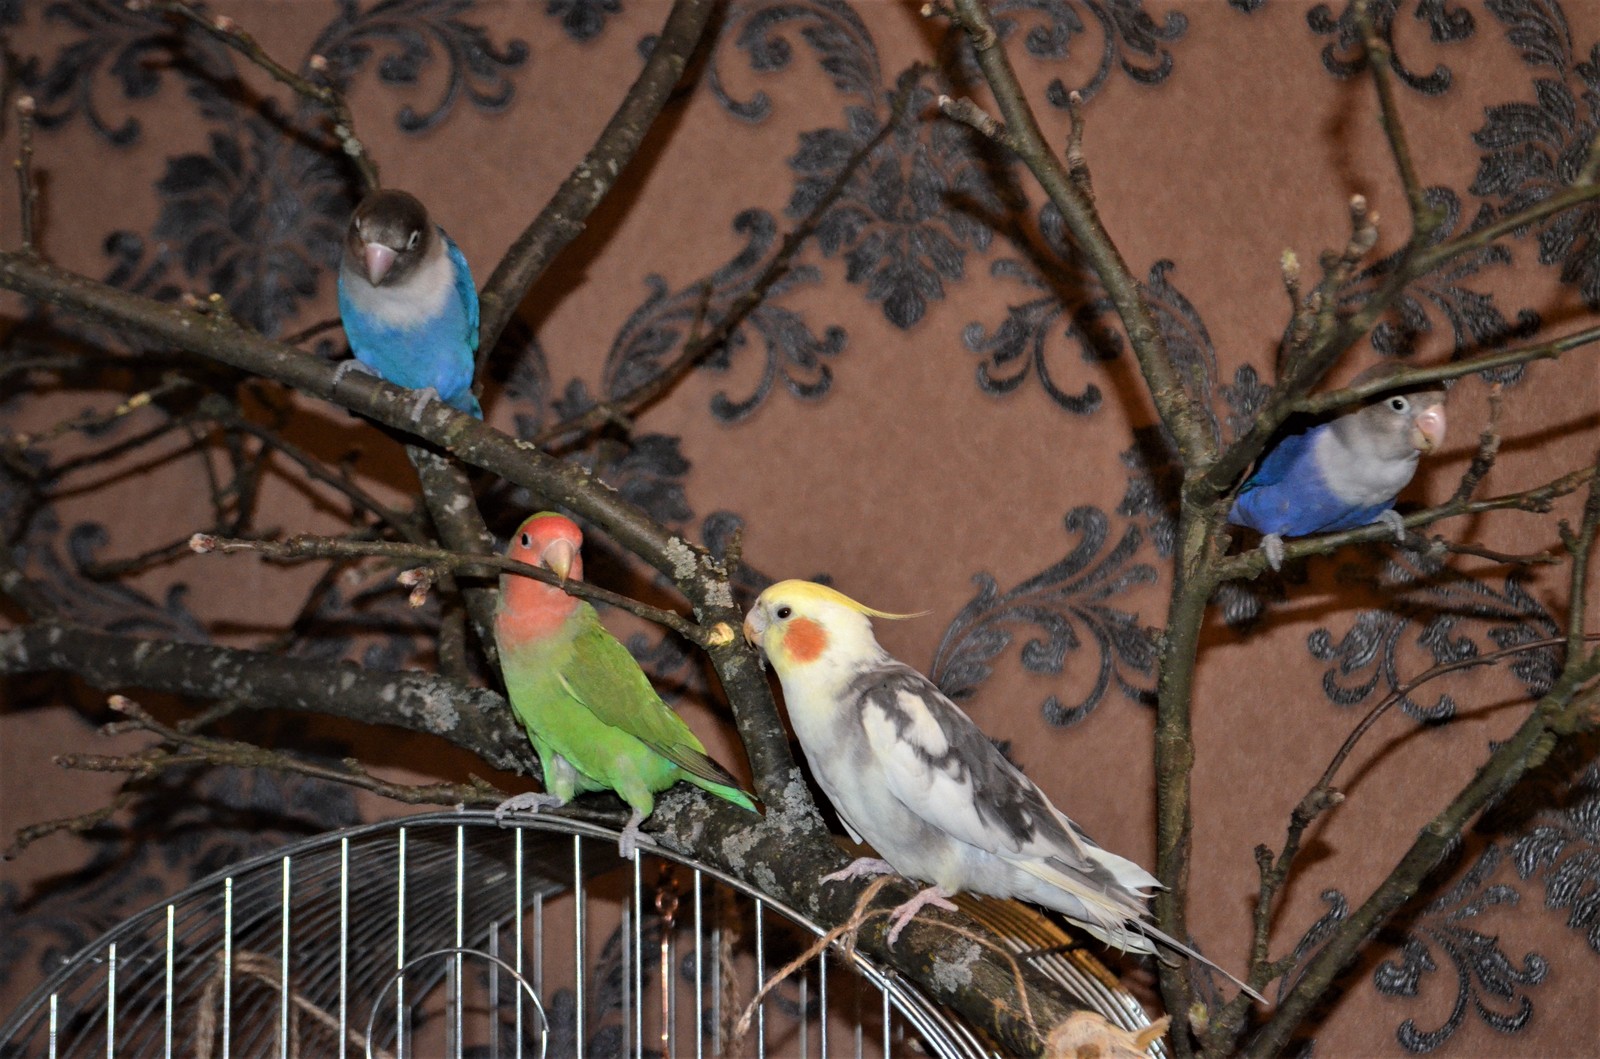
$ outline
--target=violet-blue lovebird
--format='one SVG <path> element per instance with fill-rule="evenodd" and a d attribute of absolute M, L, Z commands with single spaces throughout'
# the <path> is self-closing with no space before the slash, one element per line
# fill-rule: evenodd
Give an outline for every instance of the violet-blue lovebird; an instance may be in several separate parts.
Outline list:
<path fill-rule="evenodd" d="M 623 858 L 633 859 L 640 824 L 654 811 L 654 796 L 682 779 L 752 812 L 755 805 L 726 770 L 711 758 L 687 724 L 662 701 L 631 654 L 601 623 L 593 606 L 553 585 L 509 572 L 502 575 L 494 629 L 502 673 L 512 707 L 530 737 L 543 769 L 546 792 L 517 795 L 498 806 L 496 816 L 566 804 L 579 792 L 614 790 L 633 810 L 618 842 Z M 544 511 L 525 520 L 509 544 L 507 557 L 554 572 L 562 581 L 582 579 L 581 530 L 570 518 Z"/>
<path fill-rule="evenodd" d="M 1138 864 L 1098 847 L 987 739 L 981 730 L 925 676 L 889 656 L 874 638 L 870 619 L 902 617 L 867 608 L 829 587 L 791 579 L 774 584 L 761 593 L 745 619 L 744 636 L 761 651 L 778 676 L 791 723 L 813 775 L 853 839 L 869 843 L 883 859 L 862 857 L 822 882 L 892 871 L 930 885 L 891 914 L 890 944 L 923 906 L 956 907 L 947 899 L 962 890 L 1025 900 L 1054 910 L 1098 939 L 1128 952 L 1153 953 L 1156 943 L 1216 967 L 1147 921 L 1146 899 L 1161 884 Z"/>
<path fill-rule="evenodd" d="M 457 245 L 431 220 L 424 205 L 410 193 L 381 189 L 366 196 L 354 212 L 346 236 L 338 281 L 338 298 L 342 322 L 355 359 L 342 365 L 336 379 L 355 364 L 396 385 L 423 391 L 412 416 L 418 418 L 430 395 L 481 420 L 483 411 L 471 390 L 479 341 L 479 302 L 467 262 Z"/>
<path fill-rule="evenodd" d="M 1443 441 L 1446 429 L 1443 390 L 1431 389 L 1418 392 L 1388 394 L 1352 412 L 1283 438 L 1263 456 L 1253 474 L 1245 481 L 1229 513 L 1228 521 L 1263 533 L 1262 547 L 1272 569 L 1281 568 L 1284 538 L 1350 529 L 1381 521 L 1391 527 L 1399 540 L 1404 540 L 1404 525 L 1393 507 L 1396 498 L 1413 477 L 1420 454 L 1435 450 Z M 1357 383 L 1394 372 L 1386 365 L 1357 376 Z"/>

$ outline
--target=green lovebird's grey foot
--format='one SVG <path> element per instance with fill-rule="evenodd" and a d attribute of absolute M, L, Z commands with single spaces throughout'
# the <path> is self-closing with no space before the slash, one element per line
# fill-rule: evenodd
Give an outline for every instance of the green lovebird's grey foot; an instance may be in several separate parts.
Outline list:
<path fill-rule="evenodd" d="M 559 796 L 543 792 L 526 792 L 507 799 L 498 805 L 494 811 L 497 823 L 503 824 L 506 815 L 521 812 L 535 814 L 544 809 L 559 807 L 565 803 Z"/>

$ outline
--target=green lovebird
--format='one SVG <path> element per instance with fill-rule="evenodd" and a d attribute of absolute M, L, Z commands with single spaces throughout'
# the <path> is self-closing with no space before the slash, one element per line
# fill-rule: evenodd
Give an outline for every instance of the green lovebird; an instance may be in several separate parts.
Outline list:
<path fill-rule="evenodd" d="M 614 790 L 633 810 L 618 844 L 622 857 L 633 859 L 640 823 L 654 811 L 654 796 L 682 779 L 752 812 L 756 807 L 734 777 L 707 755 L 703 745 L 682 719 L 663 702 L 626 648 L 602 625 L 592 605 L 554 586 L 509 572 L 501 576 L 495 631 L 503 677 L 513 710 L 525 728 L 542 764 L 546 793 L 520 794 L 499 805 L 495 815 L 564 805 L 580 792 Z M 581 531 L 569 518 L 545 511 L 527 518 L 512 538 L 507 557 L 552 571 L 562 580 L 582 578 Z"/>

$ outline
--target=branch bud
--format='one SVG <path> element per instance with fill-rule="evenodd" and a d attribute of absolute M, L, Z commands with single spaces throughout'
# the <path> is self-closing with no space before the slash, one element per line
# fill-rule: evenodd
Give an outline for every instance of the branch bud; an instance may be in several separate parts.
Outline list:
<path fill-rule="evenodd" d="M 218 541 L 215 535 L 197 532 L 190 537 L 189 544 L 190 550 L 197 554 L 208 554 L 218 549 Z"/>

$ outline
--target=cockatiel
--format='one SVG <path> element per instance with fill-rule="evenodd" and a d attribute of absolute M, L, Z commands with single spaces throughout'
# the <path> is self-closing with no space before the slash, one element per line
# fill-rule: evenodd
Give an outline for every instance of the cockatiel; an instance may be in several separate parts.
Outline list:
<path fill-rule="evenodd" d="M 1259 530 L 1270 567 L 1280 569 L 1283 555 L 1283 538 L 1350 529 L 1381 521 L 1393 528 L 1398 539 L 1404 540 L 1404 527 L 1392 504 L 1414 475 L 1419 455 L 1436 449 L 1443 442 L 1446 426 L 1443 389 L 1417 392 L 1388 394 L 1357 410 L 1284 438 L 1268 451 L 1242 487 L 1228 515 L 1229 522 Z M 1397 368 L 1386 364 L 1357 376 L 1358 383 L 1392 373 Z"/>
<path fill-rule="evenodd" d="M 366 196 L 354 212 L 346 236 L 338 281 L 340 315 L 355 359 L 342 365 L 335 380 L 355 365 L 394 384 L 423 391 L 412 416 L 419 417 L 430 395 L 481 420 L 482 410 L 471 389 L 479 340 L 479 300 L 465 257 L 453 241 L 431 221 L 423 203 L 408 193 L 396 190 L 377 190 Z"/>
<path fill-rule="evenodd" d="M 663 702 L 626 648 L 604 628 L 592 606 L 555 586 L 507 572 L 502 576 L 494 629 L 502 673 L 513 710 L 526 729 L 543 767 L 546 792 L 518 795 L 499 805 L 495 815 L 564 805 L 579 792 L 614 790 L 633 810 L 619 843 L 621 855 L 632 860 L 641 822 L 653 812 L 655 795 L 682 779 L 752 812 L 755 806 L 733 777 L 712 759 L 684 721 Z M 552 571 L 563 580 L 582 578 L 581 530 L 570 518 L 544 511 L 525 520 L 509 543 L 507 557 Z"/>
<path fill-rule="evenodd" d="M 1022 899 L 1053 909 L 1100 940 L 1129 952 L 1152 953 L 1155 941 L 1215 966 L 1145 921 L 1147 896 L 1160 882 L 1141 867 L 1096 845 L 997 750 L 972 721 L 926 677 L 888 655 L 873 637 L 870 619 L 903 617 L 867 608 L 831 588 L 807 581 L 789 580 L 772 585 L 759 596 L 743 624 L 746 639 L 761 650 L 779 678 L 791 722 L 815 778 L 855 841 L 867 841 L 884 859 L 861 858 L 823 881 L 891 872 L 931 884 L 891 914 L 890 943 L 926 904 L 954 910 L 949 898 L 961 890 Z"/>

